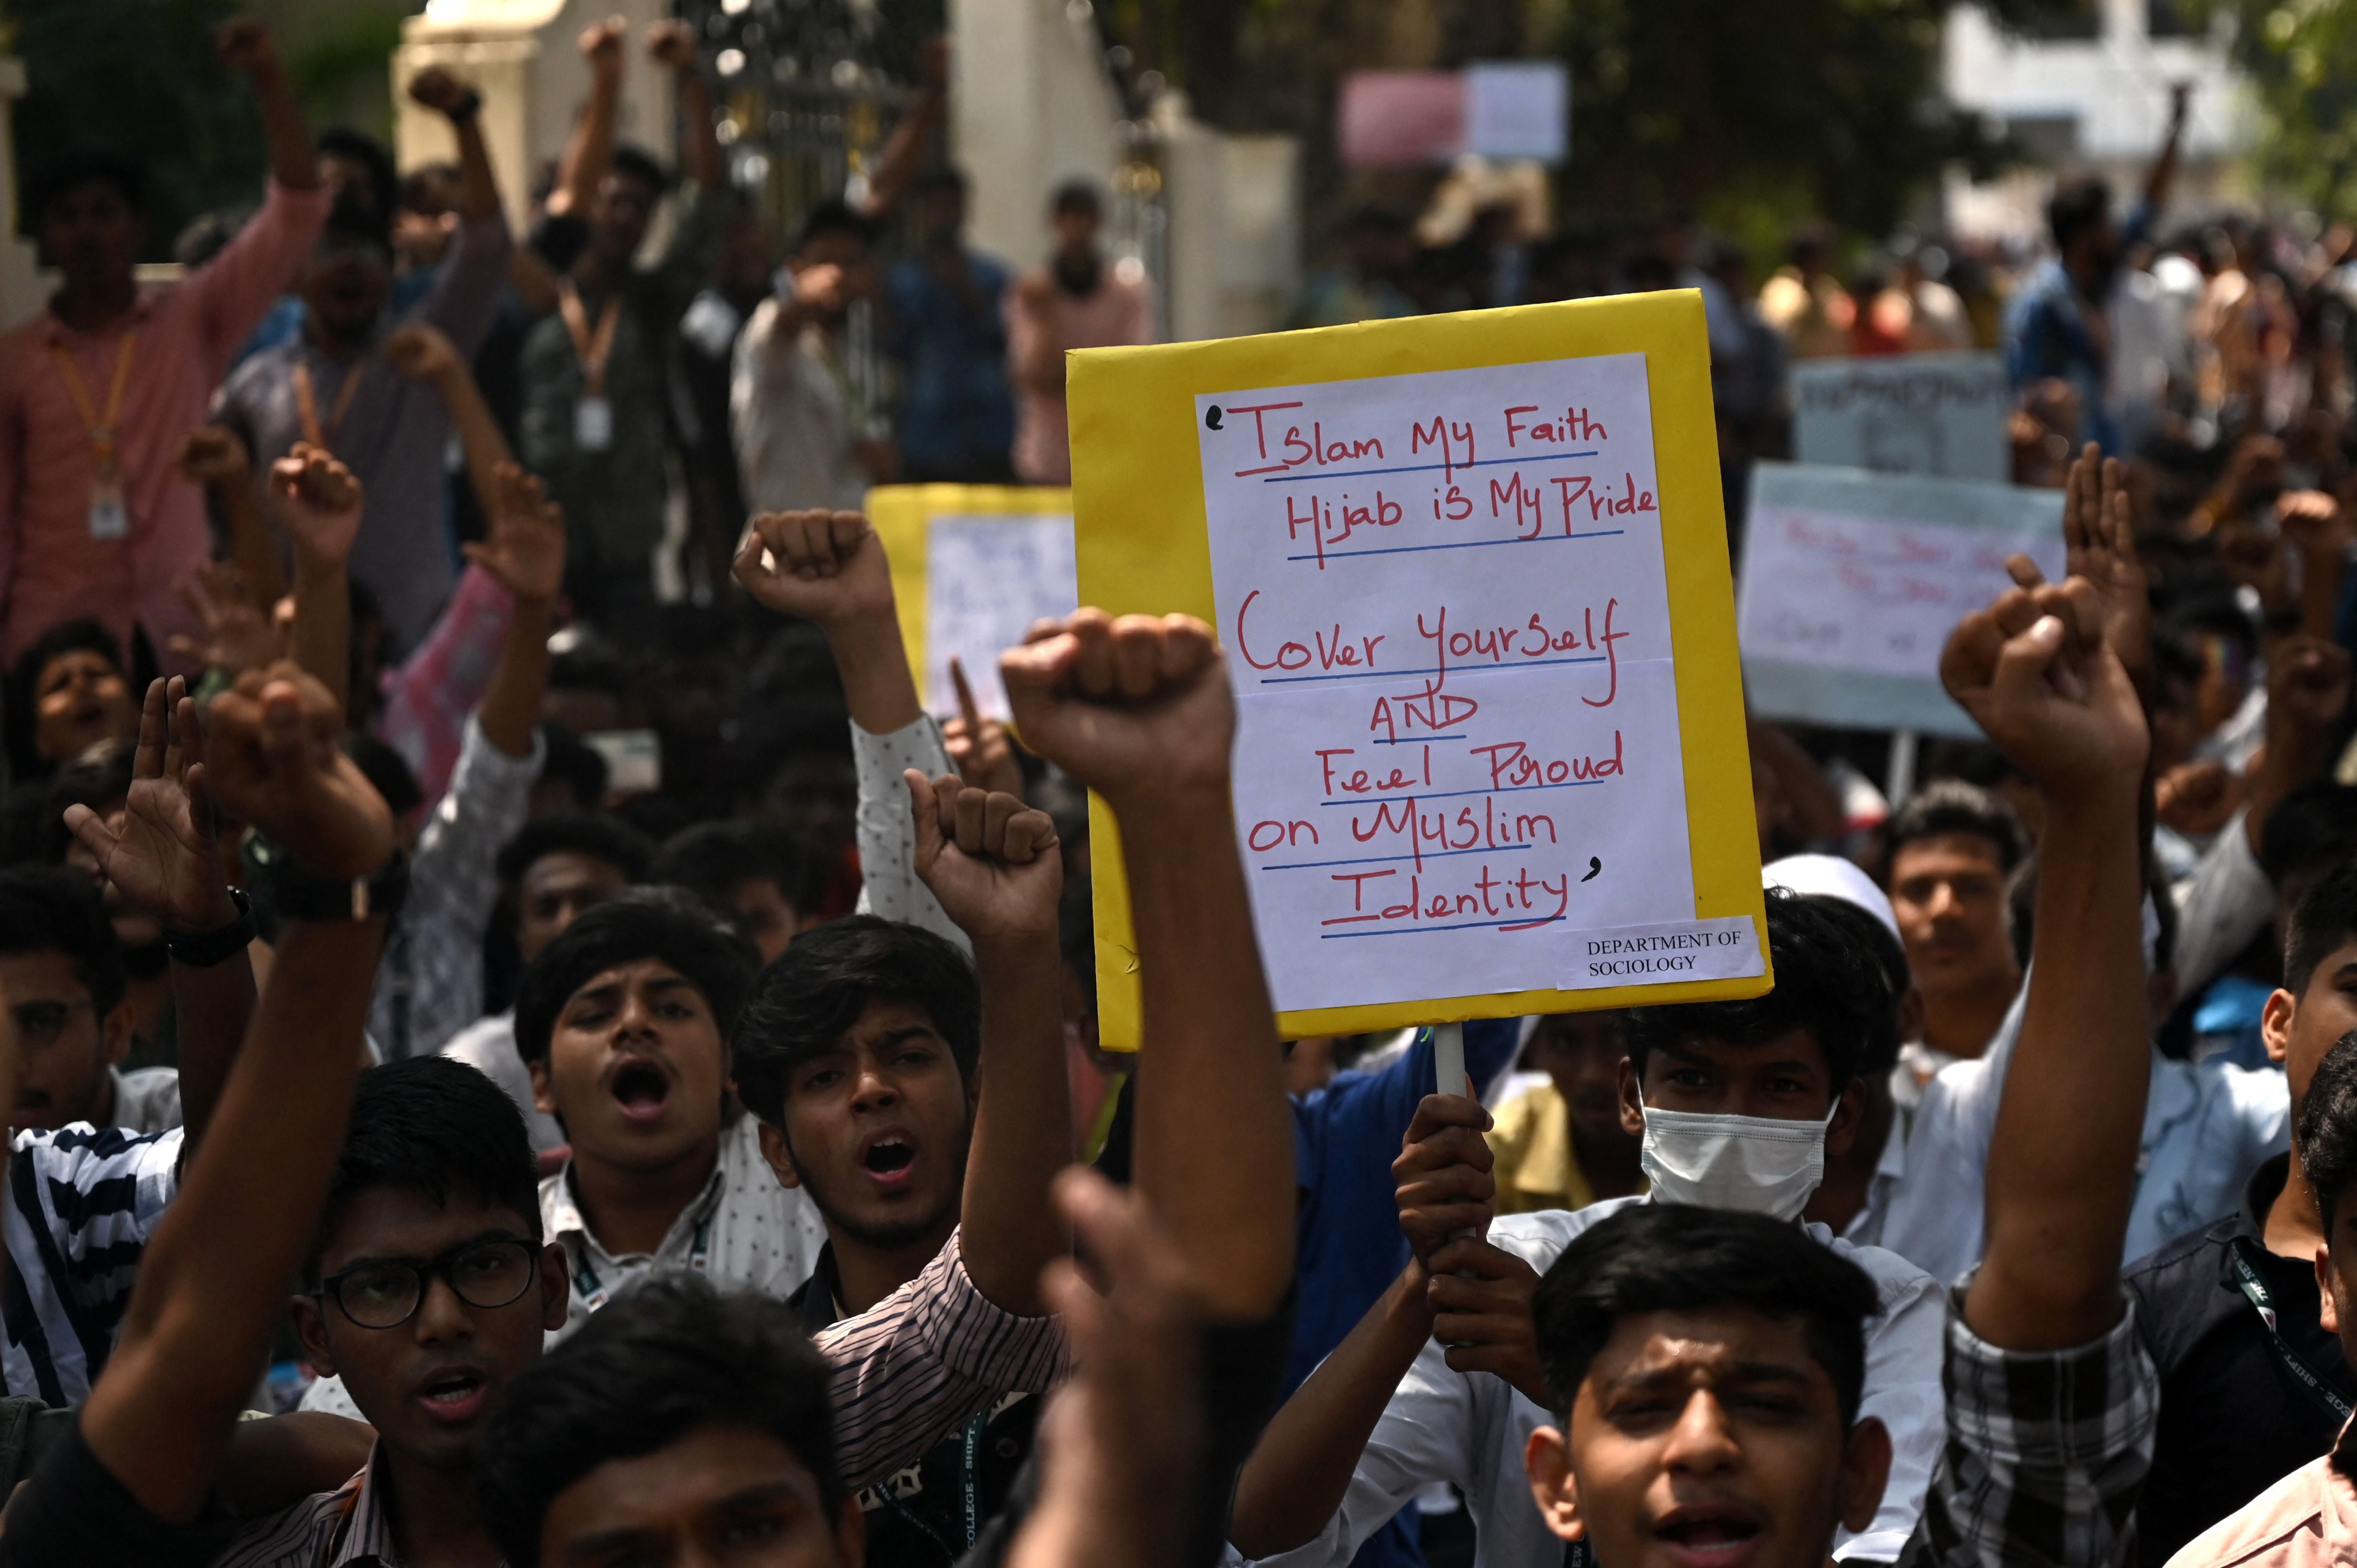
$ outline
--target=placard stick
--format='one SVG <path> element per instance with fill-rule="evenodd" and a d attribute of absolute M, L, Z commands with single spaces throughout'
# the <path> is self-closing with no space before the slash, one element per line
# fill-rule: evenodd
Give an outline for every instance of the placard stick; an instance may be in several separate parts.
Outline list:
<path fill-rule="evenodd" d="M 1919 736 L 1915 730 L 1902 727 L 1892 731 L 1886 793 L 1889 809 L 1894 812 L 1903 805 L 1912 790 L 1916 768 Z"/>
<path fill-rule="evenodd" d="M 1432 1025 L 1437 1092 L 1459 1096 L 1469 1092 L 1464 1053 L 1462 1023 Z"/>

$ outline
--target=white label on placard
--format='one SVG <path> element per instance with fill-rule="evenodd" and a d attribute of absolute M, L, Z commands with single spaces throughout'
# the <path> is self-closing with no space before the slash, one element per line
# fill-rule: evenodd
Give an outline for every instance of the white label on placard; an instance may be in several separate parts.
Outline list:
<path fill-rule="evenodd" d="M 1631 353 L 1199 396 L 1197 413 L 1220 635 L 1240 708 L 1232 792 L 1264 960 L 1280 1012 L 1557 988 L 1566 932 L 1693 919 L 1694 886 L 1645 356 Z"/>
<path fill-rule="evenodd" d="M 1571 965 L 1558 983 L 1566 990 L 1751 977 L 1765 972 L 1755 925 L 1748 916 L 1587 930 L 1572 933 L 1566 942 Z"/>
<path fill-rule="evenodd" d="M 952 655 L 960 659 L 983 714 L 1005 720 L 1009 712 L 998 672 L 998 654 L 1020 642 L 1036 619 L 1070 616 L 1079 606 L 1073 534 L 1070 514 L 936 517 L 927 526 L 925 686 L 928 710 L 945 718 L 960 712 L 948 662 Z"/>

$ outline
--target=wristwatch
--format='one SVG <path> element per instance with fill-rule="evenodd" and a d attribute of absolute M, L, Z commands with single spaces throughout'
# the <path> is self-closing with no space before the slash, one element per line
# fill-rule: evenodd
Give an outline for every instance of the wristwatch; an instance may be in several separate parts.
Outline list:
<path fill-rule="evenodd" d="M 169 961 L 189 968 L 212 968 L 243 952 L 256 938 L 257 929 L 250 898 L 242 890 L 232 888 L 227 890 L 238 911 L 234 920 L 210 930 L 194 933 L 178 933 L 166 929 L 165 943 Z"/>

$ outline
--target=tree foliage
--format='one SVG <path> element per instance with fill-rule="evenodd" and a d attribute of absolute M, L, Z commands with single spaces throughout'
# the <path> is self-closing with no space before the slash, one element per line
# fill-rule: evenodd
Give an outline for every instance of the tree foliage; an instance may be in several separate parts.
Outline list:
<path fill-rule="evenodd" d="M 2346 215 L 2357 202 L 2357 6 L 2341 0 L 2211 0 L 2196 13 L 2210 19 L 2223 15 L 2232 23 L 2232 59 L 2250 79 L 2258 119 L 2256 144 L 2258 172 L 2267 187 L 2327 214 Z"/>

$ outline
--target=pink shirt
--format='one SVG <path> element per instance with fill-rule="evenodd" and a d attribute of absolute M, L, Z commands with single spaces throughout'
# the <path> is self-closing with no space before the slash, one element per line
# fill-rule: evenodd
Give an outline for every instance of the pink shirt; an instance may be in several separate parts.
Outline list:
<path fill-rule="evenodd" d="M 2352 1430 L 2345 1426 L 2332 1452 L 2289 1474 L 2241 1509 L 2191 1541 L 2169 1561 L 2168 1568 L 2345 1568 L 2357 1560 L 2357 1488 L 2343 1466 L 2352 1460 Z"/>
<path fill-rule="evenodd" d="M 1051 345 L 1055 350 L 1146 344 L 1154 340 L 1152 296 L 1144 282 L 1124 282 L 1108 264 L 1097 288 L 1086 298 L 1076 298 L 1058 285 L 1050 290 L 1052 300 L 1043 311 L 1028 306 L 1022 285 L 1006 290 L 1004 306 L 1011 366 L 1019 367 L 1033 354 Z M 1019 477 L 1028 484 L 1063 486 L 1071 482 L 1066 401 L 1060 390 L 1048 394 L 1023 385 L 1017 375 L 1017 422 L 1012 461 Z"/>
<path fill-rule="evenodd" d="M 98 619 L 122 640 L 127 660 L 134 623 L 145 627 L 157 656 L 173 668 L 167 639 L 172 632 L 202 635 L 178 591 L 211 551 L 202 492 L 177 471 L 177 457 L 187 434 L 206 422 L 213 393 L 235 351 L 290 283 L 324 224 L 330 199 L 325 190 L 295 191 L 272 183 L 263 207 L 217 256 L 177 285 L 143 289 L 128 317 L 96 333 L 76 332 L 48 311 L 0 339 L 0 665 L 56 623 L 81 616 Z M 72 357 L 92 405 L 103 413 L 125 333 L 137 332 L 117 426 L 118 459 L 128 517 L 128 537 L 111 541 L 90 537 L 90 502 L 96 461 L 88 422 L 53 352 L 60 346 Z"/>

